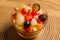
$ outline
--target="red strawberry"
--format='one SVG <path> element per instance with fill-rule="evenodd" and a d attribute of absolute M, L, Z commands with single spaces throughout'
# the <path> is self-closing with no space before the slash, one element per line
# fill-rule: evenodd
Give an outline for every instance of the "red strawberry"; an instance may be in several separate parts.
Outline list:
<path fill-rule="evenodd" d="M 21 11 L 22 14 L 26 14 L 27 13 L 26 9 L 23 8 Z"/>
<path fill-rule="evenodd" d="M 30 28 L 25 28 L 23 29 L 27 32 L 30 32 Z"/>
<path fill-rule="evenodd" d="M 31 21 L 32 19 L 32 15 L 31 14 L 27 14 L 25 17 L 26 22 L 27 21 Z"/>
<path fill-rule="evenodd" d="M 37 13 L 35 10 L 34 10 L 33 9 L 31 13 L 33 17 L 38 14 Z"/>
<path fill-rule="evenodd" d="M 43 23 L 41 20 L 37 19 L 36 18 L 37 22 L 38 23 L 44 24 Z"/>

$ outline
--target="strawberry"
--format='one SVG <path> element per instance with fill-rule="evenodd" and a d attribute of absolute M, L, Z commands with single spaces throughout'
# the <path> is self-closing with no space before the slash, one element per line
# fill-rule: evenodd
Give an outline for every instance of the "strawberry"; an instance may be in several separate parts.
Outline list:
<path fill-rule="evenodd" d="M 36 18 L 37 22 L 38 23 L 44 24 L 43 23 L 41 20 L 37 19 Z"/>
<path fill-rule="evenodd" d="M 27 21 L 31 21 L 32 19 L 32 15 L 31 14 L 27 14 L 25 17 L 26 22 Z"/>
<path fill-rule="evenodd" d="M 25 28 L 23 29 L 27 32 L 30 32 L 30 28 Z"/>
<path fill-rule="evenodd" d="M 38 14 L 37 13 L 35 10 L 34 10 L 33 9 L 31 13 L 33 17 Z"/>
<path fill-rule="evenodd" d="M 26 14 L 27 12 L 25 8 L 24 7 L 21 11 L 22 14 Z"/>

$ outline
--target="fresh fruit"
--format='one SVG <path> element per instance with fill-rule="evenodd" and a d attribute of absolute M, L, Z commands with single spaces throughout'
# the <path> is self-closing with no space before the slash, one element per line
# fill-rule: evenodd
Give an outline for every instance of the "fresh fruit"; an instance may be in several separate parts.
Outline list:
<path fill-rule="evenodd" d="M 33 32 L 38 30 L 37 27 L 31 27 L 32 31 Z"/>
<path fill-rule="evenodd" d="M 31 7 L 37 11 L 41 10 L 40 9 L 40 5 L 38 4 L 33 4 L 33 7 Z"/>
<path fill-rule="evenodd" d="M 44 23 L 39 19 L 36 19 L 37 23 L 42 24 Z"/>
<path fill-rule="evenodd" d="M 45 22 L 47 19 L 47 15 L 45 14 L 41 14 L 40 16 L 39 14 L 39 19 L 43 22 Z"/>
<path fill-rule="evenodd" d="M 30 32 L 30 28 L 25 28 L 23 29 L 27 32 Z"/>
<path fill-rule="evenodd" d="M 32 32 L 32 26 L 30 26 L 30 32 Z"/>
<path fill-rule="evenodd" d="M 32 26 L 37 25 L 37 22 L 35 18 L 33 18 L 31 22 Z"/>
<path fill-rule="evenodd" d="M 21 11 L 21 12 L 24 16 L 27 12 L 25 8 L 24 7 Z"/>
<path fill-rule="evenodd" d="M 32 19 L 32 15 L 31 14 L 27 14 L 25 17 L 26 22 L 27 21 L 31 21 Z"/>
<path fill-rule="evenodd" d="M 31 22 L 29 21 L 25 21 L 23 25 L 25 28 L 29 28 L 31 26 Z"/>
<path fill-rule="evenodd" d="M 38 14 L 37 13 L 35 10 L 34 10 L 33 9 L 31 13 L 33 17 Z"/>
<path fill-rule="evenodd" d="M 36 25 L 39 31 L 40 30 L 41 30 L 43 26 L 43 24 L 38 24 Z"/>
<path fill-rule="evenodd" d="M 16 29 L 19 31 L 24 31 L 23 26 L 21 24 L 20 26 L 17 24 L 15 24 Z"/>
<path fill-rule="evenodd" d="M 25 20 L 24 17 L 21 13 L 17 13 L 17 16 L 16 23 L 20 25 L 24 25 L 23 24 Z"/>

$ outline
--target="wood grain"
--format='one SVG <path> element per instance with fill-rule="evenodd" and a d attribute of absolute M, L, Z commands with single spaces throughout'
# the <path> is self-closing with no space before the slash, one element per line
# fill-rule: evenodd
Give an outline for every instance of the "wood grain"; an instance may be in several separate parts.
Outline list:
<path fill-rule="evenodd" d="M 0 39 L 3 40 L 60 40 L 60 0 L 0 0 Z M 42 8 L 43 8 L 47 11 L 48 15 L 48 21 L 46 25 L 41 31 L 39 35 L 36 39 L 24 39 L 19 36 L 16 32 L 12 26 L 11 19 L 11 15 L 14 7 L 18 6 L 22 3 L 28 4 L 39 3 L 40 4 Z M 2 36 L 1 37 L 1 35 L 2 35 Z"/>

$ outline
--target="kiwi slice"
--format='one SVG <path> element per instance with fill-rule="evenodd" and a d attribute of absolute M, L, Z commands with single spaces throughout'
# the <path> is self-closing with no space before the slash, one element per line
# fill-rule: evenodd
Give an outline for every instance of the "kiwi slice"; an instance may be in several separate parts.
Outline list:
<path fill-rule="evenodd" d="M 40 9 L 40 5 L 38 4 L 33 4 L 32 8 L 37 11 L 41 10 Z"/>

